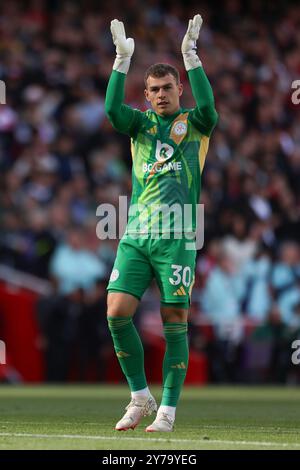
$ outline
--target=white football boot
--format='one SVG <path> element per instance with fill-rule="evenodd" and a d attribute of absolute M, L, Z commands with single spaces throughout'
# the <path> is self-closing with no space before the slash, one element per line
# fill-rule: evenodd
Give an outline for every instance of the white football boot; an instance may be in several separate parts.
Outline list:
<path fill-rule="evenodd" d="M 115 429 L 119 431 L 126 431 L 130 429 L 134 429 L 139 424 L 140 420 L 144 417 L 152 414 L 152 413 L 157 411 L 157 405 L 155 399 L 151 395 L 145 399 L 139 398 L 140 399 L 133 398 L 130 402 L 126 408 L 127 411 L 120 421 L 116 424 Z"/>
<path fill-rule="evenodd" d="M 156 418 L 152 424 L 147 427 L 145 431 L 148 432 L 171 432 L 173 431 L 174 423 L 175 420 L 169 415 L 163 412 L 159 412 Z"/>

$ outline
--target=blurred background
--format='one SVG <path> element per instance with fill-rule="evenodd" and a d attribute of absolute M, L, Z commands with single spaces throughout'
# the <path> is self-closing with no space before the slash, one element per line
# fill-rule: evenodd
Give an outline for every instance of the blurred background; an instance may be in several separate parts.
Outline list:
<path fill-rule="evenodd" d="M 119 195 L 131 195 L 131 161 L 129 139 L 114 131 L 104 114 L 105 93 L 115 54 L 110 32 L 110 20 L 117 18 L 124 21 L 128 35 L 135 38 L 136 47 L 126 85 L 126 102 L 145 111 L 143 76 L 146 68 L 156 62 L 169 62 L 179 69 L 184 88 L 183 106 L 192 108 L 194 103 L 180 53 L 180 46 L 189 18 L 200 12 L 204 19 L 199 42 L 199 55 L 212 85 L 220 118 L 212 137 L 204 171 L 201 201 L 205 206 L 205 243 L 197 258 L 196 280 L 192 300 L 189 332 L 191 350 L 187 384 L 219 383 L 300 383 L 300 366 L 292 363 L 292 342 L 300 336 L 300 108 L 291 102 L 292 82 L 300 79 L 300 2 L 227 0 L 223 2 L 139 0 L 81 1 L 11 0 L 0 4 L 0 79 L 6 83 L 6 105 L 0 105 L 0 338 L 6 345 L 6 364 L 0 365 L 0 381 L 11 383 L 83 381 L 122 382 L 122 375 L 114 355 L 106 324 L 106 287 L 119 241 L 99 240 L 96 235 L 96 209 L 102 202 L 117 205 Z M 147 372 L 151 382 L 161 381 L 160 362 L 165 352 L 159 310 L 159 293 L 154 283 L 144 296 L 135 320 L 144 341 Z"/>

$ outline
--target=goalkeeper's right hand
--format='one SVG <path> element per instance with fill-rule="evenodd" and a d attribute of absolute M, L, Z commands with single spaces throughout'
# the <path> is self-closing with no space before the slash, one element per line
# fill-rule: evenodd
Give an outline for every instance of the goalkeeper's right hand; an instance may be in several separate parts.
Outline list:
<path fill-rule="evenodd" d="M 131 38 L 126 38 L 125 28 L 123 22 L 116 19 L 111 21 L 111 30 L 113 41 L 116 47 L 116 58 L 112 69 L 126 74 L 128 72 L 131 58 L 133 54 L 135 45 L 134 44 L 134 40 Z"/>

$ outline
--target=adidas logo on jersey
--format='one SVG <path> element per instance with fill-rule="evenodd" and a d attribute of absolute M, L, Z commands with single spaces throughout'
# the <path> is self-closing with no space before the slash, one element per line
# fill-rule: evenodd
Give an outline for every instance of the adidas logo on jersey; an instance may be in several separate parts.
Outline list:
<path fill-rule="evenodd" d="M 186 295 L 186 292 L 183 286 L 182 286 L 173 293 L 174 296 L 181 296 Z"/>

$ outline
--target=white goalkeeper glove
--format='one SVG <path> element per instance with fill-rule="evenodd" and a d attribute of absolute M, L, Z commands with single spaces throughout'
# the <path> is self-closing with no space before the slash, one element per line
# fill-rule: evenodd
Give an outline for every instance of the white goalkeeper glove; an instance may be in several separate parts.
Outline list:
<path fill-rule="evenodd" d="M 116 47 L 116 58 L 113 65 L 113 70 L 127 74 L 130 65 L 130 61 L 134 51 L 134 40 L 131 38 L 126 38 L 125 30 L 123 22 L 116 19 L 111 21 L 111 30 L 113 41 Z"/>
<path fill-rule="evenodd" d="M 181 51 L 182 51 L 185 68 L 188 71 L 198 67 L 203 65 L 202 64 L 197 54 L 196 47 L 196 42 L 199 36 L 199 34 L 203 21 L 201 15 L 196 14 L 193 19 L 189 20 L 188 28 L 182 42 Z"/>

